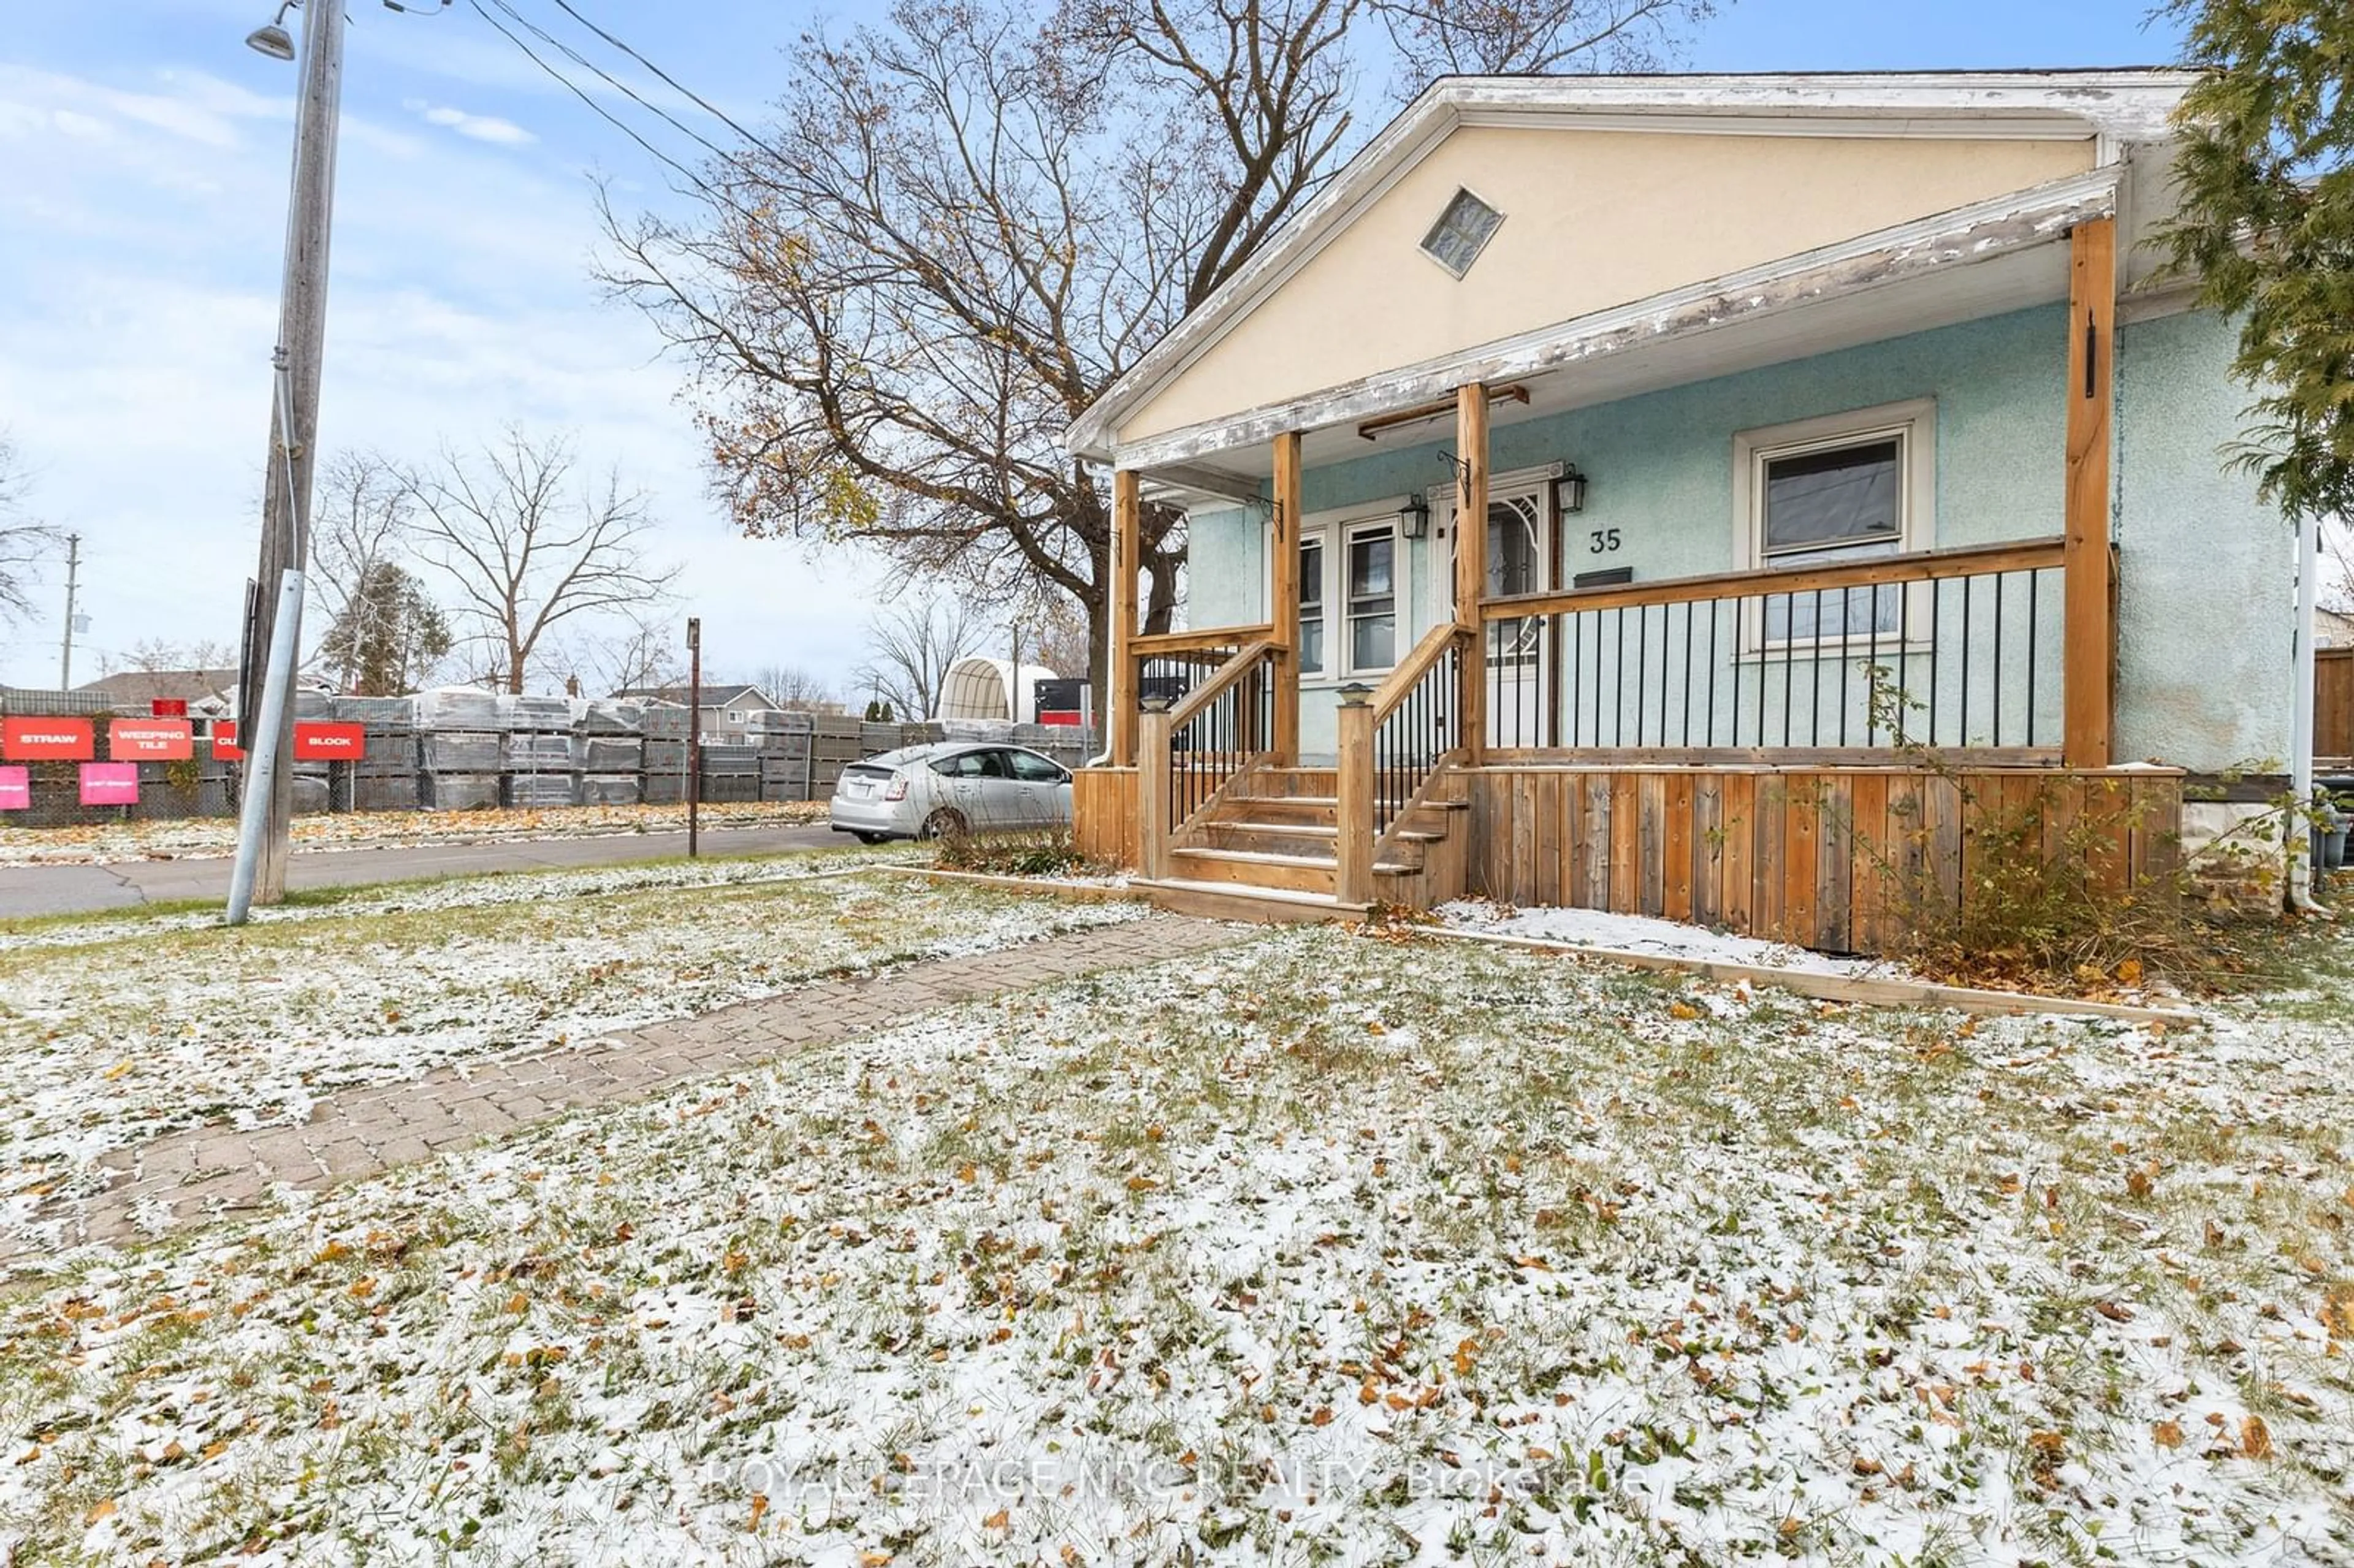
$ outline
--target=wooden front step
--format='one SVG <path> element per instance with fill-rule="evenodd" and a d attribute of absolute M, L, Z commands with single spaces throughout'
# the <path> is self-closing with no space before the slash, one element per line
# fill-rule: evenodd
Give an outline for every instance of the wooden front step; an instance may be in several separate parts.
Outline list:
<path fill-rule="evenodd" d="M 1221 800 L 1213 814 L 1215 820 L 1276 823 L 1288 823 L 1331 827 L 1337 821 L 1338 799 L 1329 796 L 1296 796 L 1229 794 Z"/>
<path fill-rule="evenodd" d="M 1231 884 L 1285 891 L 1331 895 L 1335 890 L 1336 865 L 1329 851 L 1320 857 L 1310 854 L 1281 853 L 1194 846 L 1176 849 L 1171 856 L 1171 871 L 1177 879 L 1206 883 Z"/>
<path fill-rule="evenodd" d="M 1317 859 L 1330 863 L 1333 859 L 1339 829 L 1331 823 L 1305 823 L 1221 819 L 1202 824 L 1202 847 Z M 1440 841 L 1444 835 L 1432 831 L 1403 829 L 1393 842 L 1389 861 L 1418 869 L 1426 846 Z"/>
<path fill-rule="evenodd" d="M 1172 878 L 1136 881 L 1129 885 L 1145 890 L 1155 908 L 1203 918 L 1281 923 L 1325 921 L 1361 922 L 1370 914 L 1370 906 L 1340 904 L 1329 894 L 1297 893 L 1233 885 Z"/>
<path fill-rule="evenodd" d="M 1337 796 L 1338 773 L 1335 768 L 1266 767 L 1255 769 L 1246 783 L 1254 794 L 1265 796 L 1315 796 L 1330 798 Z"/>

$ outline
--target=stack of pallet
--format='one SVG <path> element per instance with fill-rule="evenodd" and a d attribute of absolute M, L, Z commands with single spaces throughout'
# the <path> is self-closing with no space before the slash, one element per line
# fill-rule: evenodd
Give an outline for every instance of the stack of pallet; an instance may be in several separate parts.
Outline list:
<path fill-rule="evenodd" d="M 573 713 L 570 699 L 559 696 L 509 695 L 499 698 L 499 710 L 505 730 L 502 749 L 502 801 L 510 808 L 527 809 L 568 806 L 575 803 Z"/>
<path fill-rule="evenodd" d="M 748 740 L 759 758 L 759 782 L 758 798 L 766 801 L 798 800 L 809 798 L 811 717 L 804 712 L 761 709 L 748 715 Z"/>
<path fill-rule="evenodd" d="M 418 759 L 420 804 L 440 810 L 493 809 L 501 803 L 500 779 L 504 736 L 498 699 L 491 694 L 469 689 L 448 689 L 419 694 L 416 699 L 416 721 L 419 728 Z"/>
<path fill-rule="evenodd" d="M 688 751 L 688 718 L 683 705 L 652 701 L 643 705 L 641 717 L 642 735 L 642 800 L 650 803 L 679 803 L 686 799 L 685 780 Z"/>
<path fill-rule="evenodd" d="M 335 723 L 361 725 L 365 737 L 363 754 L 350 770 L 350 809 L 361 810 L 411 810 L 419 800 L 416 700 L 408 697 L 339 697 L 331 699 L 331 716 Z"/>
<path fill-rule="evenodd" d="M 572 763 L 578 776 L 578 799 L 582 805 L 635 804 L 642 799 L 644 754 L 642 711 L 638 704 L 599 699 L 585 704 L 572 744 Z"/>
<path fill-rule="evenodd" d="M 867 754 L 864 747 L 864 726 L 854 717 L 837 715 L 818 715 L 812 720 L 811 736 L 812 755 L 809 795 L 813 800 L 831 800 L 843 768 Z"/>

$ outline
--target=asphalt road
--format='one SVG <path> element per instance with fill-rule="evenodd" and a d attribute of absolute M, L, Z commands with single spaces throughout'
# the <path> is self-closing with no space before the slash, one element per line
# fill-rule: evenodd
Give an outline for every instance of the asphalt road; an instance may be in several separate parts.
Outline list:
<path fill-rule="evenodd" d="M 615 865 L 684 855 L 685 833 L 679 831 L 524 842 L 297 852 L 290 860 L 289 888 L 305 889 L 492 873 Z M 104 864 L 0 867 L 0 918 L 97 911 L 196 899 L 227 900 L 232 861 L 221 856 Z M 706 830 L 701 834 L 700 850 L 710 856 L 738 855 L 793 849 L 855 847 L 853 840 L 822 825 Z"/>

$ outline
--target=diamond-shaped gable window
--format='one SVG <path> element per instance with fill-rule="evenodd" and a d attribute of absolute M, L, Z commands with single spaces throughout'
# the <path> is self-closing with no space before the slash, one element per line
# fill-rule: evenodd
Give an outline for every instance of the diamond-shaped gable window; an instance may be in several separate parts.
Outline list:
<path fill-rule="evenodd" d="M 1421 250 L 1458 279 L 1464 276 L 1501 222 L 1502 215 L 1467 189 L 1458 188 L 1421 243 Z"/>

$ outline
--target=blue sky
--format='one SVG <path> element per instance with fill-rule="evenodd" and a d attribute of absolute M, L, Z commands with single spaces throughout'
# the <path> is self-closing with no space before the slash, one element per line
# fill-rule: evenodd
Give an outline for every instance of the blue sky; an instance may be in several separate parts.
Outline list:
<path fill-rule="evenodd" d="M 35 510 L 83 535 L 82 608 L 93 622 L 76 661 L 78 681 L 143 638 L 229 640 L 255 549 L 294 71 L 242 47 L 270 8 L 260 0 L 135 0 L 109 6 L 12 0 L 0 62 L 0 419 L 31 471 Z M 368 445 L 410 458 L 510 420 L 576 432 L 583 453 L 653 492 L 666 554 L 684 564 L 682 611 L 704 616 L 707 658 L 721 671 L 793 662 L 837 677 L 857 662 L 870 606 L 890 581 L 873 563 L 734 536 L 706 493 L 676 365 L 632 310 L 603 301 L 588 274 L 598 239 L 588 183 L 603 177 L 628 201 L 667 202 L 659 164 L 560 89 L 462 5 L 439 16 L 408 16 L 352 0 L 322 437 L 324 449 Z M 2146 0 L 1980 0 L 1961 6 L 1867 0 L 1738 0 L 1695 39 L 1689 65 L 1722 70 L 2136 64 L 2170 59 L 2178 43 L 2171 28 L 2146 28 Z M 785 46 L 822 13 L 778 4 L 573 2 L 741 119 L 772 95 Z M 0 679 L 21 685 L 56 682 L 62 567 L 36 588 L 39 615 L 0 634 Z M 551 0 L 510 0 L 553 32 L 564 19 Z M 822 14 L 837 27 L 861 13 L 837 5 Z"/>

